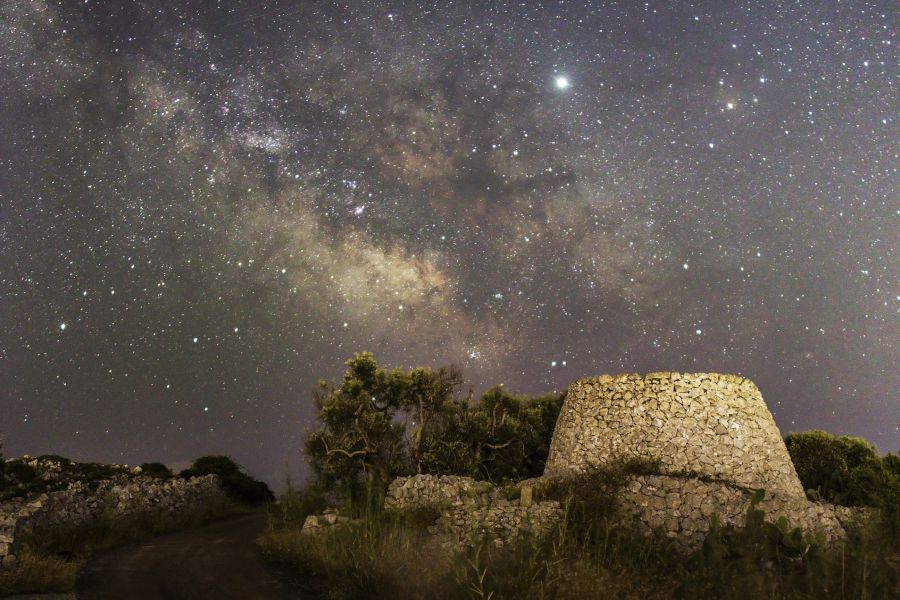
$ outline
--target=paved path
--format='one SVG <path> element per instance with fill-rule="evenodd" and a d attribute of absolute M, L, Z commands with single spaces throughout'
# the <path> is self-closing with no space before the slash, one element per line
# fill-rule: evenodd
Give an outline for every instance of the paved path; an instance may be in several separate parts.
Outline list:
<path fill-rule="evenodd" d="M 268 600 L 313 599 L 320 596 L 315 589 L 272 568 L 259 559 L 254 542 L 265 528 L 266 516 L 257 514 L 219 522 L 200 528 L 167 534 L 144 543 L 118 549 L 92 559 L 80 575 L 76 588 L 76 599 L 81 600 Z"/>

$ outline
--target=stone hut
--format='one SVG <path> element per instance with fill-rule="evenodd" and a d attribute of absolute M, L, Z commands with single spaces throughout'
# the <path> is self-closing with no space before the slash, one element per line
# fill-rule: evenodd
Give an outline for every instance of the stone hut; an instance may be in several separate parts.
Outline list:
<path fill-rule="evenodd" d="M 756 505 L 772 523 L 784 517 L 791 526 L 822 535 L 828 544 L 836 542 L 846 534 L 842 523 L 858 518 L 849 509 L 808 501 L 779 431 L 755 384 L 735 375 L 664 373 L 608 375 L 577 381 L 570 386 L 555 428 L 543 477 L 517 483 L 519 500 L 507 499 L 501 489 L 469 478 L 423 475 L 397 479 L 389 486 L 387 508 L 438 507 L 442 515 L 432 530 L 445 536 L 447 548 L 470 544 L 487 534 L 501 544 L 516 537 L 520 530 L 548 531 L 562 518 L 562 507 L 555 501 L 532 502 L 532 493 L 552 480 L 580 474 L 622 459 L 642 458 L 659 460 L 660 474 L 631 476 L 617 496 L 617 506 L 647 533 L 659 531 L 675 543 L 675 547 L 688 553 L 702 546 L 714 514 L 723 525 L 743 526 L 756 489 L 765 489 L 765 498 Z"/>
<path fill-rule="evenodd" d="M 805 498 L 803 489 L 779 431 L 757 388 L 752 381 L 738 376 L 707 373 L 682 373 L 660 372 L 642 376 L 637 374 L 609 375 L 580 380 L 570 386 L 554 432 L 544 476 L 561 476 L 576 473 L 619 459 L 635 457 L 657 459 L 665 472 L 695 473 L 752 488 L 764 488 L 768 494 L 785 498 Z"/>

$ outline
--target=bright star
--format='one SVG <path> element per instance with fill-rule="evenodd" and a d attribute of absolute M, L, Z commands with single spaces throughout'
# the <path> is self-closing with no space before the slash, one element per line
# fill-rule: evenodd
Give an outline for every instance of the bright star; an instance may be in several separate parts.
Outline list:
<path fill-rule="evenodd" d="M 570 82 L 568 78 L 564 76 L 559 76 L 555 78 L 555 84 L 556 88 L 562 90 L 566 89 L 570 86 Z"/>

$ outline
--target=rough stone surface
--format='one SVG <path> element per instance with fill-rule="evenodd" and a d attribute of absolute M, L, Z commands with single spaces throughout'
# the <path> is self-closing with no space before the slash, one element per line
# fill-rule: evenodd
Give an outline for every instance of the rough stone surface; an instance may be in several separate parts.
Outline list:
<path fill-rule="evenodd" d="M 327 509 L 320 515 L 308 515 L 305 520 L 301 530 L 301 534 L 312 534 L 320 532 L 330 527 L 350 523 L 353 521 L 348 517 L 339 515 L 335 509 Z"/>
<path fill-rule="evenodd" d="M 494 487 L 489 482 L 477 481 L 468 477 L 443 475 L 439 476 L 429 475 L 416 475 L 414 476 L 397 478 L 389 486 L 385 500 L 385 507 L 389 509 L 412 509 L 430 507 L 440 508 L 453 506 L 480 505 L 488 503 Z"/>
<path fill-rule="evenodd" d="M 557 476 L 583 472 L 619 459 L 634 457 L 658 459 L 666 471 L 694 472 L 753 488 L 763 488 L 770 494 L 783 497 L 806 498 L 779 431 L 756 386 L 749 380 L 738 376 L 703 373 L 689 374 L 662 372 L 641 376 L 636 374 L 608 375 L 578 381 L 569 387 L 555 430 L 544 475 Z"/>
<path fill-rule="evenodd" d="M 545 532 L 557 524 L 563 513 L 557 501 L 536 501 L 533 491 L 543 487 L 551 480 L 570 477 L 628 458 L 657 459 L 663 474 L 630 477 L 616 499 L 622 514 L 634 516 L 636 524 L 647 532 L 660 531 L 675 542 L 676 547 L 688 552 L 698 548 L 708 533 L 713 513 L 723 525 L 744 526 L 754 489 L 765 489 L 765 497 L 758 505 L 771 523 L 785 516 L 790 526 L 821 533 L 829 543 L 845 536 L 844 525 L 866 517 L 857 511 L 807 500 L 780 433 L 756 386 L 749 380 L 731 375 L 665 373 L 609 375 L 578 381 L 569 388 L 555 429 L 544 476 L 517 483 L 517 494 L 466 477 L 421 475 L 399 478 L 390 484 L 385 506 L 392 509 L 437 508 L 441 515 L 431 530 L 446 548 L 472 546 L 487 536 L 501 545 L 517 537 L 521 531 Z"/>
<path fill-rule="evenodd" d="M 37 534 L 55 528 L 81 526 L 95 521 L 102 515 L 121 517 L 147 510 L 159 511 L 163 514 L 173 514 L 227 500 L 227 495 L 215 475 L 187 479 L 175 478 L 164 480 L 133 474 L 86 485 L 80 482 L 69 483 L 67 488 L 31 497 L 11 499 L 0 503 L 0 567 L 5 568 L 15 565 L 18 540 L 26 533 Z"/>
<path fill-rule="evenodd" d="M 646 531 L 659 530 L 687 552 L 699 548 L 709 531 L 712 514 L 716 514 L 722 525 L 744 526 L 747 512 L 751 505 L 751 492 L 725 483 L 705 481 L 695 478 L 660 476 L 638 476 L 630 479 L 618 498 L 620 508 L 626 513 L 633 515 Z M 809 533 L 821 532 L 828 543 L 843 538 L 844 530 L 833 506 L 809 502 L 805 499 L 788 496 L 774 496 L 761 501 L 756 508 L 765 511 L 767 521 L 776 521 L 782 516 L 788 519 L 790 527 L 799 527 Z"/>
<path fill-rule="evenodd" d="M 527 500 L 523 502 L 521 497 L 512 499 L 504 497 L 505 491 L 486 482 L 476 481 L 469 477 L 451 476 L 416 475 L 396 479 L 389 485 L 384 507 L 394 510 L 409 510 L 429 507 L 439 511 L 440 515 L 436 522 L 429 530 L 446 549 L 457 549 L 474 545 L 485 539 L 491 539 L 496 545 L 502 545 L 516 538 L 524 531 L 539 533 L 546 531 L 557 523 L 561 515 L 560 503 L 554 501 L 536 502 Z M 530 488 L 526 495 L 530 498 Z"/>

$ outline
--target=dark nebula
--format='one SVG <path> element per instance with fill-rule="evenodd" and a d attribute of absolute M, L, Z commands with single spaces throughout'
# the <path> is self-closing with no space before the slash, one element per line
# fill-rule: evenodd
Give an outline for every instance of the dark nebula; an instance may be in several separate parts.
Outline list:
<path fill-rule="evenodd" d="M 476 391 L 497 382 L 527 394 L 562 389 L 577 378 L 604 373 L 667 370 L 739 373 L 757 382 L 782 431 L 816 428 L 867 437 L 884 452 L 900 450 L 900 318 L 897 12 L 891 2 L 493 2 L 85 1 L 5 0 L 0 6 L 0 423 L 6 454 L 55 452 L 86 460 L 182 462 L 203 454 L 226 453 L 272 483 L 299 469 L 302 432 L 313 423 L 312 391 L 320 377 L 337 378 L 353 351 L 372 350 L 382 364 L 401 366 L 458 364 Z"/>

